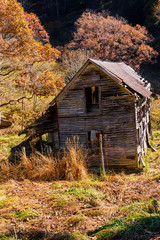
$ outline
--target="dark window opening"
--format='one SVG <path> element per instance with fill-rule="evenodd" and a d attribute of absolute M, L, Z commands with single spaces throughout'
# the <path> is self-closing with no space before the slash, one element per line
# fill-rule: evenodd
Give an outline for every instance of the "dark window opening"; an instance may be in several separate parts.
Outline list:
<path fill-rule="evenodd" d="M 135 156 L 133 155 L 125 157 L 130 160 L 135 160 Z"/>
<path fill-rule="evenodd" d="M 86 103 L 86 107 L 87 113 L 98 113 L 99 111 L 99 96 L 98 87 L 94 86 L 90 87 L 85 88 Z"/>

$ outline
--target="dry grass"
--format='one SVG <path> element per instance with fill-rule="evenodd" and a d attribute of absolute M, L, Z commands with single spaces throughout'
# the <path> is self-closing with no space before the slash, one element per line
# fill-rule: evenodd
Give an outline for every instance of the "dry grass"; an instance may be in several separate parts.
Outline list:
<path fill-rule="evenodd" d="M 99 234 L 95 236 L 95 240 L 109 238 L 97 238 L 104 233 L 99 230 L 104 224 L 110 229 L 104 232 L 107 235 L 109 231 L 116 234 L 120 229 L 124 218 L 124 229 L 127 229 L 127 221 L 131 222 L 133 217 L 134 222 L 139 221 L 144 218 L 148 218 L 153 217 L 154 223 L 159 215 L 158 203 L 160 203 L 160 185 L 157 180 L 140 178 L 136 179 L 131 179 L 123 173 L 123 174 L 110 175 L 109 179 L 99 179 L 89 178 L 85 180 L 75 181 L 36 182 L 28 180 L 19 181 L 11 180 L 1 184 L 0 195 L 2 198 L 0 202 L 0 234 L 11 234 L 8 236 L 15 236 L 15 233 L 23 239 L 29 240 L 34 238 L 42 240 L 47 239 L 44 237 L 54 236 L 50 239 L 56 239 L 57 236 L 62 236 L 58 239 L 68 239 L 63 236 L 72 236 L 73 232 L 77 230 L 82 234 L 86 234 L 90 231 L 99 231 Z M 99 206 L 93 206 L 90 202 L 90 200 L 96 200 L 99 202 Z M 74 239 L 80 240 L 83 239 L 82 236 Z M 91 235 L 86 238 L 87 239 L 92 239 Z M 55 235 L 53 234 L 63 233 L 62 235 Z M 112 224 L 107 225 L 111 221 Z M 113 224 L 114 229 L 111 229 Z"/>
<path fill-rule="evenodd" d="M 37 152 L 36 154 L 33 154 L 29 157 L 27 157 L 23 154 L 19 163 L 16 167 L 16 165 L 12 166 L 12 167 L 14 174 L 15 179 L 20 180 L 24 179 L 37 180 L 42 180 L 40 181 L 49 180 L 55 179 L 55 161 L 50 157 L 45 156 Z"/>
<path fill-rule="evenodd" d="M 151 99 L 151 114 L 152 128 L 156 130 L 160 129 L 160 116 L 159 118 L 160 114 L 160 97 L 158 94 L 156 99 L 152 98 Z"/>
<path fill-rule="evenodd" d="M 87 177 L 87 175 L 86 160 L 85 162 L 86 157 L 82 149 L 82 147 L 79 143 L 79 139 L 74 137 L 73 141 L 69 140 L 68 140 L 66 144 L 67 150 L 65 150 L 62 159 L 58 160 L 57 159 L 57 164 L 56 168 L 57 170 L 56 174 L 58 179 L 73 180 L 79 180 Z"/>
<path fill-rule="evenodd" d="M 73 227 L 78 226 L 84 223 L 85 219 L 85 217 L 79 214 L 78 215 L 74 215 L 69 218 L 67 222 L 68 224 L 68 226 Z"/>
<path fill-rule="evenodd" d="M 58 157 L 54 159 L 37 153 L 28 158 L 23 155 L 18 165 L 12 165 L 7 161 L 1 161 L 0 168 L 0 180 L 15 179 L 3 182 L 0 186 L 0 239 L 4 240 L 23 239 L 29 240 L 33 239 L 46 240 L 60 239 L 77 240 L 86 240 L 93 239 L 97 240 L 104 239 L 124 239 L 137 240 L 160 239 L 160 211 L 159 207 L 160 201 L 160 136 L 160 130 L 155 130 L 152 139 L 152 144 L 159 151 L 155 152 L 148 151 L 145 160 L 147 167 L 144 171 L 137 173 L 127 173 L 123 172 L 118 174 L 109 171 L 105 177 L 100 177 L 96 176 L 88 177 L 84 162 L 85 158 L 81 147 L 75 138 L 73 142 L 68 142 L 63 155 L 59 153 Z M 154 112 L 158 114 L 159 110 L 155 107 Z M 77 181 L 63 181 L 63 179 L 72 180 L 79 180 Z M 157 117 L 155 129 L 159 121 Z M 45 180 L 57 180 L 48 182 Z"/>
<path fill-rule="evenodd" d="M 57 159 L 50 156 L 45 156 L 38 152 L 33 155 L 32 153 L 30 157 L 26 157 L 23 153 L 20 158 L 20 162 L 16 165 L 17 164 L 12 164 L 7 160 L 2 161 L 0 164 L 0 177 L 1 181 L 10 179 L 12 178 L 18 180 L 28 179 L 33 180 L 44 181 L 59 180 L 63 179 L 71 181 L 74 180 L 79 180 L 87 177 L 87 170 L 85 164 L 85 158 L 81 147 L 80 146 L 78 141 L 74 137 L 73 141 L 67 141 L 66 145 L 67 149 L 61 154 L 59 153 Z"/>

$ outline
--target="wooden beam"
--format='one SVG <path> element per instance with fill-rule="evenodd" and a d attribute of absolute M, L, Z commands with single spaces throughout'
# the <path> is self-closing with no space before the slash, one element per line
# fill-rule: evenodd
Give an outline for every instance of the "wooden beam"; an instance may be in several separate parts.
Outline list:
<path fill-rule="evenodd" d="M 106 173 L 105 170 L 104 159 L 103 146 L 103 137 L 101 132 L 100 137 L 100 145 L 101 159 L 101 164 L 103 175 L 107 174 Z"/>
<path fill-rule="evenodd" d="M 43 136 L 39 135 L 40 143 L 41 151 L 42 155 L 44 153 L 43 148 L 43 144 L 42 137 Z"/>

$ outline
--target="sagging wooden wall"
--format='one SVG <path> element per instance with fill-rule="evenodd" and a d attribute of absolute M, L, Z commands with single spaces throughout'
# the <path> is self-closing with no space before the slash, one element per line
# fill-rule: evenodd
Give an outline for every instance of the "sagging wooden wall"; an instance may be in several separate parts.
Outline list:
<path fill-rule="evenodd" d="M 142 164 L 144 164 L 143 159 L 144 155 L 146 154 L 148 145 L 149 143 L 149 139 L 151 132 L 150 112 L 150 99 L 147 99 L 143 98 L 136 101 L 136 120 L 137 138 L 137 147 L 138 161 L 139 165 Z"/>
<path fill-rule="evenodd" d="M 136 130 L 135 113 L 135 96 L 127 91 L 124 87 L 118 86 L 120 85 L 92 64 L 90 64 L 85 70 L 74 82 L 59 101 L 57 101 L 59 132 L 59 138 L 60 148 L 64 148 L 67 138 L 73 138 L 73 136 L 79 136 L 79 141 L 83 144 L 84 148 L 88 148 L 88 140 L 87 135 L 88 131 L 94 130 L 101 131 L 103 135 L 103 148 L 106 166 L 115 166 L 138 167 L 137 156 Z M 84 88 L 93 86 L 98 86 L 100 90 L 100 102 L 99 113 L 91 114 L 86 113 L 85 94 Z M 99 153 L 98 155 L 90 159 L 90 166 L 100 166 Z"/>

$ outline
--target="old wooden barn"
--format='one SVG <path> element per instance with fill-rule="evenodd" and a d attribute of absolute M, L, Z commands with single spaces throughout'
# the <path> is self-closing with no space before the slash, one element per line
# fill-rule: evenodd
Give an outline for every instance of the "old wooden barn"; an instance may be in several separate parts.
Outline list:
<path fill-rule="evenodd" d="M 78 136 L 79 140 L 83 147 L 89 149 L 90 156 L 90 166 L 95 167 L 100 166 L 101 158 L 103 153 L 105 166 L 112 167 L 120 167 L 137 168 L 143 161 L 143 157 L 147 149 L 149 142 L 149 135 L 151 130 L 150 125 L 150 84 L 139 76 L 131 67 L 122 62 L 107 62 L 91 59 L 88 60 L 77 73 L 71 81 L 51 103 L 50 107 L 42 117 L 38 119 L 21 133 L 27 133 L 31 135 L 35 134 L 41 136 L 46 133 L 49 133 L 48 143 L 52 146 L 52 149 L 56 150 L 65 148 L 65 144 L 66 140 Z M 102 151 L 99 150 L 102 144 Z"/>

